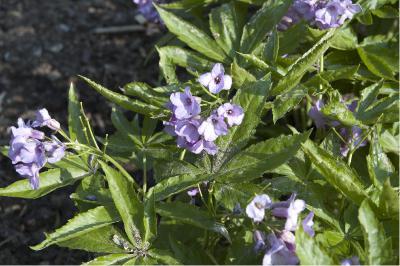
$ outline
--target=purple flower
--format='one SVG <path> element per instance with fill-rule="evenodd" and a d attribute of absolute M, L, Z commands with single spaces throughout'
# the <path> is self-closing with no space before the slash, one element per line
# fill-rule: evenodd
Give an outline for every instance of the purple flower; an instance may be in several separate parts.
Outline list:
<path fill-rule="evenodd" d="M 42 166 L 46 163 L 45 150 L 43 145 L 39 140 L 33 139 L 26 139 L 22 137 L 18 137 L 11 140 L 10 145 L 9 153 L 9 157 L 12 161 L 13 164 L 20 163 L 35 163 Z"/>
<path fill-rule="evenodd" d="M 357 256 L 353 256 L 353 257 L 342 260 L 341 263 L 342 266 L 358 265 L 360 265 L 360 262 L 358 257 Z"/>
<path fill-rule="evenodd" d="M 64 157 L 65 153 L 65 149 L 66 149 L 65 145 L 54 136 L 52 136 L 53 140 L 54 141 L 48 142 L 44 142 L 44 147 L 46 151 L 47 159 L 48 162 L 51 163 L 55 163 L 59 161 Z"/>
<path fill-rule="evenodd" d="M 207 153 L 211 155 L 215 155 L 218 151 L 218 149 L 214 142 L 206 141 L 202 138 L 201 138 L 197 141 L 193 143 L 188 142 L 185 138 L 181 137 L 177 137 L 177 146 L 181 148 L 184 148 L 195 154 L 200 154 L 203 150 L 207 152 Z"/>
<path fill-rule="evenodd" d="M 45 136 L 43 132 L 33 129 L 32 128 L 29 124 L 25 124 L 22 118 L 18 118 L 18 120 L 17 125 L 18 123 L 18 128 L 11 126 L 12 138 L 20 137 L 29 138 L 39 139 L 39 140 L 44 138 L 44 136 Z"/>
<path fill-rule="evenodd" d="M 198 188 L 195 188 L 188 190 L 187 193 L 190 197 L 194 197 L 199 193 L 199 189 Z"/>
<path fill-rule="evenodd" d="M 133 0 L 134 3 L 138 6 L 138 10 L 140 14 L 142 14 L 145 19 L 150 22 L 156 23 L 160 22 L 160 18 L 159 15 L 153 5 L 153 2 L 157 3 L 163 3 L 168 1 L 156 0 Z"/>
<path fill-rule="evenodd" d="M 282 239 L 276 237 L 274 233 L 272 233 L 267 236 L 268 241 L 270 245 L 270 249 L 268 250 L 264 256 L 263 261 L 263 265 L 295 265 L 299 263 L 299 260 L 296 255 L 293 251 L 289 250 Z"/>
<path fill-rule="evenodd" d="M 314 224 L 313 220 L 314 214 L 314 212 L 310 212 L 303 221 L 302 223 L 303 229 L 306 233 L 312 237 L 314 237 L 315 233 L 315 232 L 312 227 Z"/>
<path fill-rule="evenodd" d="M 305 203 L 304 201 L 299 199 L 295 200 L 296 194 L 292 194 L 288 201 L 272 204 L 272 215 L 276 216 L 277 217 L 286 218 L 285 229 L 286 230 L 291 231 L 295 231 L 297 228 L 297 224 L 298 216 L 305 208 Z"/>
<path fill-rule="evenodd" d="M 323 100 L 320 99 L 315 102 L 315 105 L 310 108 L 308 115 L 313 119 L 315 124 L 317 128 L 322 128 L 324 127 L 326 123 L 326 119 L 322 113 L 321 110 L 324 106 L 324 104 Z"/>
<path fill-rule="evenodd" d="M 302 18 L 308 21 L 314 18 L 315 13 L 316 5 L 318 1 L 316 0 L 295 0 L 292 6 L 296 11 Z"/>
<path fill-rule="evenodd" d="M 343 24 L 346 19 L 351 19 L 356 13 L 361 12 L 361 6 L 357 4 L 352 4 L 352 0 L 331 0 L 326 5 L 322 5 L 315 13 L 315 23 L 319 28 L 324 29 L 333 28 L 338 27 Z"/>
<path fill-rule="evenodd" d="M 56 131 L 60 130 L 60 123 L 51 117 L 48 112 L 47 109 L 44 108 L 39 110 L 36 113 L 36 120 L 32 123 L 32 127 L 41 127 L 46 126 L 51 129 Z"/>
<path fill-rule="evenodd" d="M 246 213 L 248 217 L 252 219 L 255 222 L 260 222 L 264 219 L 265 213 L 265 209 L 270 207 L 271 205 L 271 200 L 268 195 L 264 194 L 260 195 L 256 195 L 251 202 L 247 205 L 246 209 Z"/>
<path fill-rule="evenodd" d="M 255 244 L 254 245 L 254 252 L 257 253 L 262 250 L 264 250 L 266 246 L 265 241 L 265 237 L 264 233 L 258 230 L 256 230 L 253 234 L 253 239 Z"/>
<path fill-rule="evenodd" d="M 281 239 L 285 244 L 289 251 L 294 252 L 296 251 L 295 235 L 290 231 L 286 230 L 282 230 L 282 231 L 279 235 L 279 239 Z"/>
<path fill-rule="evenodd" d="M 175 133 L 176 135 L 184 138 L 187 142 L 192 143 L 196 142 L 199 140 L 200 136 L 198 132 L 198 128 L 200 125 L 200 120 L 196 119 L 188 119 L 186 120 L 180 120 L 176 122 L 175 129 Z"/>
<path fill-rule="evenodd" d="M 20 164 L 15 165 L 15 169 L 18 174 L 25 178 L 28 178 L 30 182 L 32 189 L 38 189 L 39 187 L 39 171 L 41 168 L 42 167 L 36 164 L 37 163 L 33 163 L 25 164 L 22 163 Z"/>
<path fill-rule="evenodd" d="M 222 90 L 229 90 L 231 87 L 232 83 L 232 79 L 229 75 L 225 75 L 223 65 L 219 63 L 218 63 L 213 66 L 212 71 L 201 75 L 198 80 L 203 86 L 208 87 L 209 91 L 214 94 L 218 93 Z"/>
<path fill-rule="evenodd" d="M 339 132 L 339 133 L 343 138 L 346 142 L 341 144 L 340 150 L 342 157 L 346 157 L 350 149 L 357 147 L 363 147 L 367 145 L 367 141 L 365 141 L 361 142 L 363 137 L 362 134 L 362 129 L 357 126 L 352 126 L 351 129 L 347 128 L 341 128 Z"/>
<path fill-rule="evenodd" d="M 234 104 L 228 103 L 226 103 L 222 105 L 217 109 L 218 116 L 222 116 L 226 118 L 228 124 L 231 128 L 233 125 L 239 125 L 243 122 L 244 114 L 243 109 L 239 106 Z"/>
<path fill-rule="evenodd" d="M 206 141 L 212 141 L 216 140 L 218 136 L 225 135 L 228 133 L 228 129 L 223 116 L 218 116 L 218 114 L 214 113 L 204 121 L 201 124 L 198 129 L 198 133 L 203 136 Z"/>
<path fill-rule="evenodd" d="M 344 10 L 344 12 L 341 17 L 339 21 L 340 24 L 343 24 L 346 19 L 352 19 L 354 15 L 362 11 L 361 6 L 358 4 L 353 4 L 351 0 L 341 0 L 341 5 L 343 6 Z"/>
<path fill-rule="evenodd" d="M 183 93 L 181 92 L 172 93 L 170 97 L 170 99 L 174 113 L 175 117 L 179 120 L 183 119 L 187 119 L 195 116 L 199 114 L 201 110 L 200 105 L 200 98 L 192 96 L 192 95 L 188 86 Z"/>

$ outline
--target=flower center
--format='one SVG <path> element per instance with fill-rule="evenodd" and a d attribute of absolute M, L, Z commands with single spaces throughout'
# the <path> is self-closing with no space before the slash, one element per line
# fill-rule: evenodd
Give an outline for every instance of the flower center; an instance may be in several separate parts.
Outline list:
<path fill-rule="evenodd" d="M 186 98 L 186 103 L 187 105 L 191 105 L 192 104 L 192 100 L 190 98 Z"/>
<path fill-rule="evenodd" d="M 221 78 L 222 77 L 218 76 L 217 77 L 216 76 L 214 80 L 216 84 L 219 84 L 221 82 Z"/>
<path fill-rule="evenodd" d="M 233 114 L 233 110 L 229 109 L 227 112 L 228 115 L 232 115 Z"/>
<path fill-rule="evenodd" d="M 259 202 L 255 202 L 255 206 L 259 209 L 264 209 L 264 205 L 263 204 Z"/>
<path fill-rule="evenodd" d="M 217 119 L 213 118 L 212 121 L 213 124 L 217 124 L 218 120 L 217 122 Z"/>

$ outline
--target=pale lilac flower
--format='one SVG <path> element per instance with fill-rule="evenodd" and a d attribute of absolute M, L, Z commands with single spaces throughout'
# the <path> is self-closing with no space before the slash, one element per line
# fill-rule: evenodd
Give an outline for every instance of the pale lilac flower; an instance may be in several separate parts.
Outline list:
<path fill-rule="evenodd" d="M 260 252 L 260 251 L 265 249 L 266 245 L 265 241 L 265 237 L 264 233 L 258 230 L 257 230 L 253 233 L 254 247 L 254 252 L 256 253 Z"/>
<path fill-rule="evenodd" d="M 206 141 L 212 141 L 216 140 L 218 136 L 225 135 L 228 133 L 228 129 L 223 116 L 218 116 L 218 114 L 214 113 L 204 121 L 202 123 L 199 127 L 198 129 L 198 133 L 203 136 Z"/>
<path fill-rule="evenodd" d="M 341 6 L 340 0 L 333 0 L 329 2 L 328 2 L 325 6 L 319 9 L 315 12 L 315 21 L 318 27 L 322 29 L 334 28 L 340 26 L 340 18 L 342 14 L 343 14 L 345 10 L 342 5 Z"/>
<path fill-rule="evenodd" d="M 219 63 L 218 63 L 213 66 L 212 71 L 201 75 L 198 80 L 203 86 L 208 87 L 209 91 L 214 94 L 218 93 L 222 90 L 228 90 L 231 88 L 232 84 L 232 80 L 231 76 L 225 74 L 223 65 Z"/>
<path fill-rule="evenodd" d="M 24 164 L 23 163 L 15 165 L 15 169 L 18 174 L 25 178 L 28 178 L 30 182 L 32 189 L 36 189 L 35 190 L 39 188 L 39 171 L 42 167 L 41 166 L 34 163 Z"/>
<path fill-rule="evenodd" d="M 339 21 L 339 24 L 343 24 L 346 19 L 352 19 L 354 15 L 362 11 L 362 9 L 360 5 L 358 4 L 353 4 L 351 0 L 341 0 L 341 5 L 343 6 L 344 10 L 344 11 Z"/>
<path fill-rule="evenodd" d="M 170 1 L 162 0 L 133 0 L 133 2 L 137 5 L 139 14 L 142 14 L 145 19 L 150 22 L 157 23 L 162 22 L 161 20 L 160 22 L 160 17 L 156 9 L 154 8 L 153 3 L 158 3 L 156 4 L 169 2 Z"/>
<path fill-rule="evenodd" d="M 183 119 L 187 119 L 195 116 L 199 114 L 200 114 L 201 110 L 200 103 L 200 98 L 192 96 L 192 95 L 189 88 L 187 87 L 184 92 L 180 92 L 172 93 L 170 97 L 171 104 L 173 105 L 174 113 L 175 117 L 179 120 Z"/>
<path fill-rule="evenodd" d="M 360 262 L 358 257 L 357 256 L 353 256 L 353 257 L 342 260 L 341 263 L 342 266 L 358 265 L 360 265 Z"/>
<path fill-rule="evenodd" d="M 243 109 L 239 106 L 234 104 L 228 103 L 226 103 L 222 105 L 217 109 L 218 116 L 222 116 L 226 118 L 228 124 L 231 128 L 234 125 L 239 125 L 243 122 L 244 114 Z"/>
<path fill-rule="evenodd" d="M 56 131 L 60 130 L 60 123 L 56 120 L 52 118 L 51 117 L 48 112 L 47 109 L 44 108 L 39 110 L 36 113 L 36 120 L 32 122 L 32 127 L 41 127 L 46 126 L 51 129 Z"/>
<path fill-rule="evenodd" d="M 11 135 L 12 139 L 18 137 L 30 138 L 39 139 L 39 140 L 44 138 L 44 136 L 45 136 L 43 132 L 33 129 L 32 128 L 29 124 L 25 124 L 22 118 L 18 118 L 17 125 L 18 123 L 18 128 L 17 128 L 13 126 L 11 128 Z"/>
<path fill-rule="evenodd" d="M 178 136 L 185 138 L 189 143 L 193 143 L 199 140 L 200 136 L 198 132 L 198 128 L 200 125 L 200 120 L 196 119 L 188 119 L 184 120 L 180 120 L 176 122 L 175 129 L 175 134 Z"/>
<path fill-rule="evenodd" d="M 202 138 L 193 143 L 188 142 L 185 138 L 181 137 L 177 137 L 177 146 L 181 148 L 184 148 L 195 154 L 200 154 L 203 150 L 207 152 L 207 153 L 211 155 L 215 155 L 218 151 L 218 147 L 216 146 L 214 142 L 212 142 L 206 141 Z"/>
<path fill-rule="evenodd" d="M 315 233 L 314 229 L 312 227 L 314 224 L 313 220 L 314 214 L 314 212 L 310 212 L 305 218 L 302 223 L 303 229 L 306 233 L 312 237 L 314 237 Z"/>
<path fill-rule="evenodd" d="M 296 255 L 295 252 L 289 250 L 282 239 L 276 237 L 275 234 L 272 233 L 267 236 L 268 241 L 270 245 L 270 249 L 268 250 L 264 256 L 263 261 L 263 266 L 274 265 L 295 265 L 299 263 L 299 260 Z"/>
<path fill-rule="evenodd" d="M 315 10 L 317 6 L 318 0 L 295 0 L 292 6 L 293 6 L 297 13 L 301 15 L 302 18 L 308 21 L 314 18 L 315 14 Z"/>
<path fill-rule="evenodd" d="M 176 118 L 174 114 L 173 114 L 170 119 L 169 121 L 163 121 L 164 129 L 165 132 L 172 136 L 176 136 L 175 129 L 176 124 L 178 120 Z"/>
<path fill-rule="evenodd" d="M 195 188 L 188 190 L 187 193 L 190 197 L 194 197 L 199 193 L 199 189 L 198 188 Z"/>
<path fill-rule="evenodd" d="M 270 207 L 271 205 L 271 200 L 268 195 L 264 194 L 260 195 L 256 195 L 251 202 L 247 205 L 246 209 L 246 213 L 248 217 L 252 219 L 255 222 L 260 222 L 264 219 L 265 213 L 265 209 Z"/>
<path fill-rule="evenodd" d="M 324 104 L 323 100 L 320 99 L 316 101 L 314 106 L 311 107 L 308 114 L 313 120 L 317 128 L 323 128 L 325 125 L 327 121 L 323 114 L 322 114 L 321 110 L 324 106 Z"/>
<path fill-rule="evenodd" d="M 53 141 L 49 142 L 44 142 L 44 147 L 46 151 L 47 159 L 48 162 L 51 163 L 55 163 L 59 161 L 64 157 L 65 153 L 66 146 L 54 136 L 52 136 Z"/>
<path fill-rule="evenodd" d="M 285 244 L 289 251 L 295 252 L 296 250 L 295 235 L 290 231 L 286 230 L 282 230 L 282 231 L 279 235 L 279 239 L 281 239 Z"/>
<path fill-rule="evenodd" d="M 304 201 L 299 199 L 295 200 L 295 198 L 296 194 L 292 194 L 292 195 L 288 201 L 282 202 L 279 204 L 273 204 L 272 207 L 272 215 L 276 216 L 277 217 L 286 218 L 285 229 L 286 230 L 291 231 L 295 231 L 297 228 L 297 222 L 299 214 L 305 209 L 305 203 Z"/>
<path fill-rule="evenodd" d="M 11 140 L 10 145 L 9 154 L 8 152 L 9 157 L 12 161 L 13 164 L 22 163 L 28 164 L 29 163 L 35 163 L 38 165 L 42 166 L 46 163 L 45 150 L 43 144 L 39 140 L 33 139 L 26 139 L 22 137 L 18 137 Z"/>

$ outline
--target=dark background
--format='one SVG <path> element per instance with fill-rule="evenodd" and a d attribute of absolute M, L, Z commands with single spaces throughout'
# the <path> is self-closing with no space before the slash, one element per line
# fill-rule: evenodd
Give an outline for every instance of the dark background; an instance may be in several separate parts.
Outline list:
<path fill-rule="evenodd" d="M 45 107 L 65 128 L 67 115 L 67 94 L 70 81 L 74 82 L 96 133 L 102 135 L 111 129 L 109 123 L 110 105 L 99 95 L 77 79 L 77 73 L 86 76 L 114 90 L 132 80 L 151 82 L 158 79 L 158 68 L 156 55 L 145 65 L 145 61 L 159 35 L 155 34 L 149 36 L 145 29 L 128 32 L 109 34 L 94 34 L 96 28 L 139 24 L 135 18 L 137 12 L 134 4 L 129 0 L 0 0 L 0 146 L 9 142 L 9 127 L 16 124 L 17 118 L 32 119 L 36 110 Z M 28 245 L 34 245 L 44 239 L 44 232 L 50 232 L 62 225 L 74 215 L 75 207 L 68 197 L 74 187 L 69 187 L 56 191 L 38 200 L 27 200 L 11 198 L 0 198 L 0 264 L 79 264 L 89 260 L 94 256 L 88 253 L 54 246 L 41 251 L 31 251 Z M 4 187 L 19 179 L 12 166 L 10 160 L 0 156 L 0 187 Z"/>

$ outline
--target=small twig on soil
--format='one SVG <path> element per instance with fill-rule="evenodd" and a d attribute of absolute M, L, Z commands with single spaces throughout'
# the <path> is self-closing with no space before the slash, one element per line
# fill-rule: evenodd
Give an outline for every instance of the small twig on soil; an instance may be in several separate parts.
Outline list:
<path fill-rule="evenodd" d="M 94 29 L 93 32 L 96 34 L 111 34 L 124 33 L 131 32 L 144 31 L 146 30 L 144 26 L 140 25 L 126 25 L 122 26 L 118 26 L 104 27 L 99 27 Z"/>

